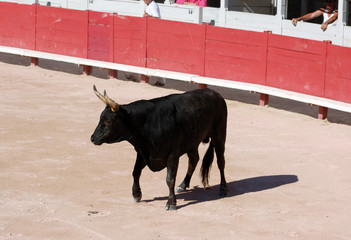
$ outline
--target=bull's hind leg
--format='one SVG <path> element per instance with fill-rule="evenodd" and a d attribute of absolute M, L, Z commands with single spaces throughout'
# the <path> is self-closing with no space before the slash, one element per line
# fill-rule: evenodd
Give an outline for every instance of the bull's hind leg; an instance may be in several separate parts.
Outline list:
<path fill-rule="evenodd" d="M 180 157 L 170 157 L 168 158 L 167 167 L 167 174 L 166 181 L 169 188 L 169 195 L 167 203 L 165 207 L 166 210 L 176 210 L 176 205 L 175 186 L 176 176 L 178 168 L 179 158 Z"/>
<path fill-rule="evenodd" d="M 198 149 L 195 150 L 187 153 L 189 159 L 188 164 L 188 168 L 187 173 L 182 183 L 177 187 L 177 191 L 178 193 L 183 192 L 189 187 L 191 178 L 199 160 L 199 156 Z"/>
<path fill-rule="evenodd" d="M 135 164 L 133 172 L 133 181 L 132 193 L 135 202 L 140 202 L 142 195 L 140 186 L 139 181 L 142 170 L 146 165 L 145 162 L 141 156 L 142 155 L 137 154 L 137 158 Z"/>
<path fill-rule="evenodd" d="M 221 140 L 214 140 L 215 152 L 216 152 L 217 160 L 217 164 L 220 171 L 221 180 L 220 185 L 220 196 L 223 197 L 227 196 L 228 189 L 224 171 L 225 165 L 224 150 L 225 152 L 225 141 Z"/>

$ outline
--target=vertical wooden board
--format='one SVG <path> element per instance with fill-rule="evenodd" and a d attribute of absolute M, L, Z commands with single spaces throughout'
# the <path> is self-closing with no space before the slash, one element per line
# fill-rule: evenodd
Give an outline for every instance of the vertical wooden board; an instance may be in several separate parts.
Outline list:
<path fill-rule="evenodd" d="M 112 61 L 111 57 L 112 53 L 110 52 L 112 48 L 110 45 L 113 44 L 111 36 L 111 32 L 113 31 L 113 15 L 106 13 L 100 12 L 88 11 L 89 15 L 88 20 L 89 21 L 88 28 L 88 59 L 91 59 L 103 61 Z"/>
<path fill-rule="evenodd" d="M 100 25 L 109 26 L 111 25 L 111 21 L 110 18 L 112 15 L 110 13 L 102 12 L 89 11 L 89 24 L 96 25 Z"/>
<path fill-rule="evenodd" d="M 331 99 L 344 102 L 351 103 L 351 48 L 336 46 L 332 45 L 328 45 L 327 58 L 325 85 L 325 97 Z"/>
<path fill-rule="evenodd" d="M 231 80 L 260 84 L 265 84 L 267 37 L 266 33 L 257 33 L 232 29 L 220 28 L 208 26 L 206 36 L 205 76 L 209 77 L 220 78 Z"/>
<path fill-rule="evenodd" d="M 326 72 L 331 75 L 335 75 L 343 78 L 350 79 L 351 79 L 351 48 L 332 45 L 328 44 L 327 47 L 327 61 Z"/>
<path fill-rule="evenodd" d="M 35 21 L 36 5 L 28 5 L 13 3 L 0 2 L 0 45 L 23 48 L 33 50 L 35 49 Z"/>
<path fill-rule="evenodd" d="M 304 39 L 300 39 L 270 34 L 268 41 L 267 66 L 266 85 L 269 86 L 278 88 L 321 97 L 324 95 L 324 88 L 325 84 L 324 80 L 325 74 L 326 48 L 326 43 L 308 40 Z"/>
<path fill-rule="evenodd" d="M 96 51 L 100 52 L 109 53 L 109 49 L 110 39 L 95 37 L 89 37 L 88 42 L 88 50 Z M 105 60 L 108 61 L 108 59 Z"/>
<path fill-rule="evenodd" d="M 134 17 L 114 15 L 114 19 L 114 33 L 113 31 L 114 39 L 113 44 L 114 48 L 113 52 L 114 62 L 118 63 L 131 65 L 135 66 L 146 67 L 146 26 L 147 18 Z"/>
<path fill-rule="evenodd" d="M 42 6 L 38 6 L 37 11 L 37 23 L 36 40 L 37 38 L 36 50 L 65 55 L 85 58 L 87 57 L 88 37 L 88 11 L 83 11 L 59 8 Z"/>
<path fill-rule="evenodd" d="M 181 22 L 177 22 L 148 18 L 147 45 L 147 66 L 153 68 L 195 74 L 203 76 L 204 74 L 205 35 L 206 31 L 206 25 L 201 25 Z"/>
<path fill-rule="evenodd" d="M 108 52 L 104 52 L 92 50 L 88 50 L 88 59 L 92 59 L 100 61 L 108 61 L 109 59 L 109 54 Z"/>

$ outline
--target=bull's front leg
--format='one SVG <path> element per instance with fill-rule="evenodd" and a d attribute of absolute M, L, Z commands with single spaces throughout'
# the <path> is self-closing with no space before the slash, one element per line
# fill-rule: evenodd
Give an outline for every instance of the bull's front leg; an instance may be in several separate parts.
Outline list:
<path fill-rule="evenodd" d="M 176 205 L 175 186 L 176 176 L 178 167 L 179 159 L 179 157 L 170 157 L 168 158 L 167 167 L 167 174 L 166 181 L 169 188 L 169 195 L 167 203 L 165 207 L 166 210 L 176 210 Z"/>
<path fill-rule="evenodd" d="M 144 160 L 139 153 L 137 156 L 133 172 L 133 180 L 132 193 L 135 202 L 140 202 L 142 195 L 140 185 L 139 183 L 140 177 L 142 170 L 146 165 Z"/>

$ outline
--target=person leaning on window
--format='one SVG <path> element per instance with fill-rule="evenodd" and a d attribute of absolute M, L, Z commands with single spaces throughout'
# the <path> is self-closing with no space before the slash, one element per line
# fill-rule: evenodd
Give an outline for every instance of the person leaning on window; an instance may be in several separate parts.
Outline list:
<path fill-rule="evenodd" d="M 327 29 L 328 25 L 333 23 L 337 20 L 338 16 L 337 4 L 336 0 L 326 0 L 326 6 L 325 8 L 321 8 L 313 12 L 297 18 L 292 18 L 292 23 L 295 27 L 296 26 L 297 22 L 301 20 L 306 21 L 313 19 L 322 15 L 323 15 L 323 22 L 321 26 L 321 28 L 324 32 Z"/>
<path fill-rule="evenodd" d="M 146 5 L 146 7 L 144 11 L 144 16 L 146 16 L 156 18 L 160 18 L 160 12 L 159 8 L 157 4 L 154 0 L 144 0 L 144 2 Z"/>

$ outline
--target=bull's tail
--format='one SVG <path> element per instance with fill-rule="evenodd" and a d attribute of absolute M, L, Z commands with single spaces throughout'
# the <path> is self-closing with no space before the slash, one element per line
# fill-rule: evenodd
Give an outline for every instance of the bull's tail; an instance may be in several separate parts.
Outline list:
<path fill-rule="evenodd" d="M 202 181 L 203 185 L 205 188 L 209 186 L 209 172 L 213 161 L 214 155 L 214 146 L 212 142 L 213 141 L 211 141 L 204 157 L 203 160 L 201 168 Z"/>

